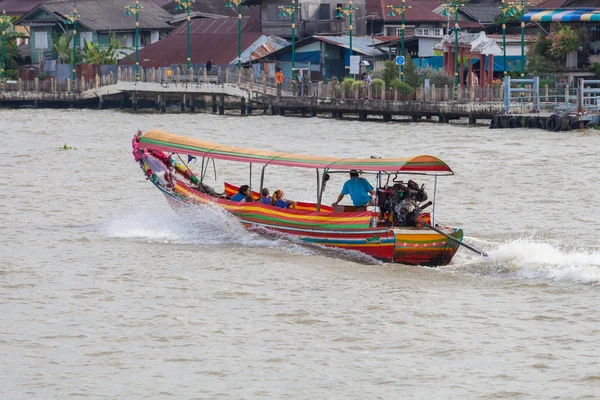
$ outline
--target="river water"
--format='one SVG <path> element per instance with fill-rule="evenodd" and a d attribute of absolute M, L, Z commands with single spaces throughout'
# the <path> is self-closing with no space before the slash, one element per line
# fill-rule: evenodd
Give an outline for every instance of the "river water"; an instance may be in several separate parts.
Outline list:
<path fill-rule="evenodd" d="M 600 314 L 597 309 L 600 298 L 600 184 L 598 174 L 600 133 L 592 130 L 555 133 L 521 129 L 492 131 L 483 126 L 343 121 L 320 118 L 214 116 L 206 114 L 134 114 L 112 111 L 72 110 L 0 110 L 1 142 L 0 243 L 0 399 L 110 398 L 209 399 L 291 398 L 296 399 L 413 399 L 598 398 L 600 394 Z M 435 269 L 378 263 L 365 257 L 307 247 L 246 232 L 234 219 L 210 209 L 184 219 L 174 214 L 158 191 L 145 179 L 131 156 L 131 138 L 136 131 L 156 128 L 231 145 L 323 155 L 360 157 L 434 154 L 448 163 L 457 175 L 438 179 L 436 220 L 465 229 L 466 241 L 490 253 L 487 259 L 461 248 L 449 266 Z M 266 187 L 283 189 L 289 199 L 314 200 L 315 171 L 272 167 L 267 172 Z M 224 179 L 237 185 L 249 182 L 247 166 L 217 161 L 217 189 Z M 329 183 L 325 200 L 333 202 L 345 178 L 337 175 Z M 423 180 L 432 196 L 432 181 Z"/>

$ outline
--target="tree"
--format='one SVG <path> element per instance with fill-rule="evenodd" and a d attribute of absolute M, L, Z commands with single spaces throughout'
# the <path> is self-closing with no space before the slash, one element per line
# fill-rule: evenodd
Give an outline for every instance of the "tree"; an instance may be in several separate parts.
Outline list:
<path fill-rule="evenodd" d="M 398 68 L 399 68 L 394 62 L 390 61 L 385 61 L 384 64 L 384 69 L 382 74 L 382 78 L 386 85 L 386 87 L 389 86 L 392 81 L 398 77 L 399 72 Z"/>
<path fill-rule="evenodd" d="M 64 64 L 72 64 L 72 53 L 73 35 L 72 33 L 64 34 L 59 35 L 53 32 L 53 49 L 57 54 L 59 60 Z"/>
<path fill-rule="evenodd" d="M 407 55 L 405 60 L 404 73 L 405 76 L 404 81 L 409 85 L 414 88 L 418 87 L 421 83 L 421 79 L 418 74 L 416 65 L 414 61 L 410 55 Z"/>
<path fill-rule="evenodd" d="M 121 41 L 117 39 L 115 35 L 111 34 L 109 37 L 109 46 L 102 46 L 97 43 L 84 41 L 84 56 L 87 63 L 91 64 L 116 65 L 120 56 L 126 56 L 130 54 L 125 50 L 131 50 L 131 47 L 122 46 Z"/>

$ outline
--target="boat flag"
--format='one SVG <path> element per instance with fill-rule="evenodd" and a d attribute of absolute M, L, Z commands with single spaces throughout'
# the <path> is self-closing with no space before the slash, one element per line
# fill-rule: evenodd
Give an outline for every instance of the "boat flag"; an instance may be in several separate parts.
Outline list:
<path fill-rule="evenodd" d="M 197 158 L 191 155 L 188 155 L 188 161 L 187 161 L 189 164 L 192 160 L 196 160 Z"/>

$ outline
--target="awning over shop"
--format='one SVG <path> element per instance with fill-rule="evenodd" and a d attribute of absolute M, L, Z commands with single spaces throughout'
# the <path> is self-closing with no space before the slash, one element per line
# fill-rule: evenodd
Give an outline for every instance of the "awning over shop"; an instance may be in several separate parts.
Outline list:
<path fill-rule="evenodd" d="M 576 9 L 578 10 L 570 9 L 555 9 L 553 10 L 539 10 L 530 12 L 524 15 L 524 21 L 527 22 L 600 22 L 600 9 Z"/>

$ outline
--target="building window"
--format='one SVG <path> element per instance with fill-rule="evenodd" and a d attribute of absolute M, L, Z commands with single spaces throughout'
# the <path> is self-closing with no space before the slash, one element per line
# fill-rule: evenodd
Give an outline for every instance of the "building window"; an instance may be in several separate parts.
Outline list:
<path fill-rule="evenodd" d="M 416 31 L 416 35 L 419 36 L 428 36 L 430 35 L 430 31 L 429 28 L 417 28 Z"/>
<path fill-rule="evenodd" d="M 84 48 L 86 42 L 90 44 L 93 40 L 92 32 L 81 32 L 80 37 L 80 48 Z"/>
<path fill-rule="evenodd" d="M 331 11 L 330 4 L 320 4 L 319 7 L 319 20 L 330 20 L 331 18 Z"/>
<path fill-rule="evenodd" d="M 158 42 L 160 38 L 159 37 L 159 31 L 151 31 L 151 44 Z"/>
<path fill-rule="evenodd" d="M 434 35 L 437 36 L 443 36 L 444 32 L 443 33 L 443 28 L 434 28 Z"/>
<path fill-rule="evenodd" d="M 45 31 L 37 32 L 36 30 L 35 35 L 35 48 L 39 50 L 43 50 L 48 49 L 48 33 Z"/>

